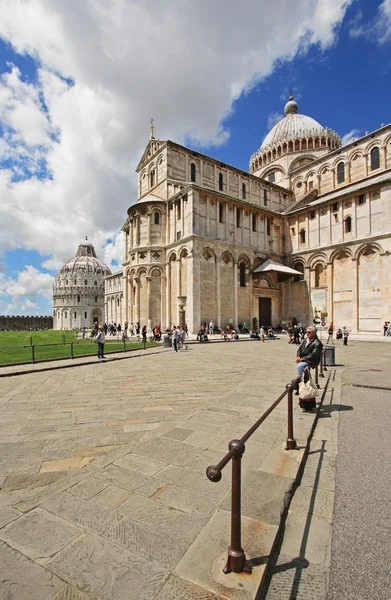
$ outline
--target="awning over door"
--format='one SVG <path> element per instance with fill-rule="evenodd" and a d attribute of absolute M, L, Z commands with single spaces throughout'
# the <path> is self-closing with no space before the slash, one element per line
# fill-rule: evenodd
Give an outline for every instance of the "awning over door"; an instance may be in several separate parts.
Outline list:
<path fill-rule="evenodd" d="M 258 273 L 277 272 L 280 280 L 284 280 L 296 275 L 303 275 L 303 273 L 285 265 L 276 262 L 270 259 L 269 259 L 257 267 L 253 272 L 254 274 Z"/>

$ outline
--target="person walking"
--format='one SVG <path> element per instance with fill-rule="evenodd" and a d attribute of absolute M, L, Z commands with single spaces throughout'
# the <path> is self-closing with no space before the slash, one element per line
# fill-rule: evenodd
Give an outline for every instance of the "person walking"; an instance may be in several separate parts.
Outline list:
<path fill-rule="evenodd" d="M 96 337 L 95 340 L 98 346 L 98 359 L 103 359 L 105 358 L 104 353 L 105 335 L 103 326 L 100 326 Z"/>
<path fill-rule="evenodd" d="M 347 346 L 348 345 L 348 341 L 349 333 L 345 326 L 344 326 L 342 331 L 343 337 L 343 345 Z"/>
<path fill-rule="evenodd" d="M 177 353 L 181 342 L 181 329 L 178 325 L 178 327 L 174 326 L 173 339 L 174 351 Z"/>
<path fill-rule="evenodd" d="M 147 328 L 145 324 L 142 329 L 142 339 L 143 343 L 146 343 L 147 341 Z"/>

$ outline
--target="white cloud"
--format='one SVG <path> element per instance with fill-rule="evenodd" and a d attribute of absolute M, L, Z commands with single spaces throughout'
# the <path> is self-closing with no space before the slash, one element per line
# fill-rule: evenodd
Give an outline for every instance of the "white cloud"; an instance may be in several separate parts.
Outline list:
<path fill-rule="evenodd" d="M 354 141 L 359 137 L 360 131 L 359 129 L 353 129 L 347 133 L 341 138 L 342 146 L 345 146 L 350 143 Z"/>
<path fill-rule="evenodd" d="M 360 37 L 364 37 L 371 41 L 381 44 L 391 41 L 391 0 L 383 0 L 379 6 L 375 18 L 368 22 L 364 22 L 364 18 L 362 12 L 358 11 L 354 18 L 350 22 L 350 28 L 349 32 L 351 36 L 356 38 Z"/>
<path fill-rule="evenodd" d="M 44 296 L 49 299 L 52 297 L 52 293 L 53 277 L 46 273 L 41 272 L 31 265 L 27 265 L 24 270 L 19 272 L 16 279 L 11 278 L 0 272 L 0 296 L 10 296 L 14 301 L 23 298 L 25 302 Z"/>
<path fill-rule="evenodd" d="M 31 55 L 39 65 L 37 82 L 25 81 L 18 69 L 11 65 L 0 81 L 0 115 L 6 131 L 0 143 L 0 159 L 11 159 L 13 165 L 0 172 L 0 252 L 15 248 L 33 249 L 50 258 L 42 266 L 55 269 L 72 256 L 81 240 L 88 234 L 101 258 L 121 260 L 122 252 L 118 232 L 126 216 L 126 209 L 136 201 L 135 168 L 147 140 L 150 116 L 155 118 L 157 137 L 184 141 L 188 139 L 206 145 L 221 144 L 230 136 L 223 124 L 238 97 L 271 73 L 276 61 L 288 60 L 314 43 L 326 48 L 333 43 L 336 30 L 352 0 L 297 0 L 293 11 L 291 0 L 277 0 L 272 4 L 264 0 L 247 0 L 246 9 L 234 0 L 197 0 L 190 8 L 187 2 L 149 0 L 91 0 L 87 2 L 72 0 L 2 0 L 0 34 L 17 52 Z M 108 238 L 115 241 L 99 252 Z M 42 171 L 51 175 L 42 181 Z"/>

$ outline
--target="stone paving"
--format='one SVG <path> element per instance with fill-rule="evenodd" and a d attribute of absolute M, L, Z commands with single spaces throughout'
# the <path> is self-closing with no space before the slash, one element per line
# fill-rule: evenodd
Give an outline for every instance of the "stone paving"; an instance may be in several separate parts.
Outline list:
<path fill-rule="evenodd" d="M 0 444 L 0 523 L 0 600 L 92 600 L 253 598 L 259 578 L 254 578 L 244 590 L 242 581 L 221 579 L 221 568 L 229 541 L 229 471 L 225 472 L 220 483 L 214 485 L 204 476 L 207 465 L 216 463 L 226 451 L 228 440 L 242 435 L 281 392 L 294 373 L 295 348 L 282 339 L 263 343 L 256 341 L 191 345 L 186 352 L 161 351 L 152 357 L 143 355 L 124 360 L 35 373 L 1 379 Z M 283 452 L 286 435 L 286 403 L 282 403 L 248 442 L 244 459 L 243 544 L 250 559 L 265 557 L 278 528 L 281 500 L 294 478 L 314 416 L 295 411 L 296 434 L 301 451 Z M 347 364 L 361 355 L 361 343 L 353 343 L 346 349 L 337 349 Z M 382 352 L 381 344 L 371 344 L 374 352 Z"/>

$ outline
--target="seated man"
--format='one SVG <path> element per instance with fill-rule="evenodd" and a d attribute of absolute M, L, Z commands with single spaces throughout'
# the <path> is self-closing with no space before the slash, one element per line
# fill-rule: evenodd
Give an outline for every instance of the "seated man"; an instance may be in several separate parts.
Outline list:
<path fill-rule="evenodd" d="M 298 349 L 296 358 L 298 379 L 300 379 L 304 371 L 307 367 L 314 368 L 320 363 L 322 354 L 323 344 L 318 338 L 314 327 L 308 326 L 306 332 L 306 337 L 308 338 L 303 340 Z"/>

